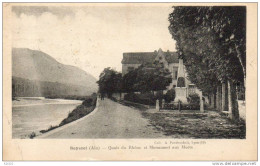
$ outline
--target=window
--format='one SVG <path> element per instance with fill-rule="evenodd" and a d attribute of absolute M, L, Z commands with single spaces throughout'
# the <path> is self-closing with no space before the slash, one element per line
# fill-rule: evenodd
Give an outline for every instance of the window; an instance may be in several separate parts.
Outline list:
<path fill-rule="evenodd" d="M 175 71 L 175 79 L 177 79 L 178 73 L 178 71 Z"/>

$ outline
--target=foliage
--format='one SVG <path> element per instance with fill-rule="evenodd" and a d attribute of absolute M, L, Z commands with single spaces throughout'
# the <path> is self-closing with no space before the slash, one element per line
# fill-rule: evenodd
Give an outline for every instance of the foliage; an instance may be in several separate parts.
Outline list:
<path fill-rule="evenodd" d="M 109 68 L 105 68 L 101 74 L 100 73 L 99 80 L 97 81 L 99 88 L 99 92 L 102 93 L 106 93 L 110 98 L 112 94 L 116 92 L 121 92 L 122 86 L 122 74 L 116 71 L 115 70 L 108 67 Z"/>
<path fill-rule="evenodd" d="M 245 78 L 245 62 L 246 58 L 245 49 L 245 31 L 245 20 L 246 16 L 245 7 L 174 7 L 174 11 L 170 14 L 169 18 L 170 24 L 169 29 L 172 36 L 176 41 L 179 54 L 183 59 L 187 70 L 189 79 L 199 88 L 203 90 L 204 93 L 214 91 L 216 90 L 216 85 L 222 81 L 229 79 L 236 81 L 243 81 L 243 75 Z"/>
<path fill-rule="evenodd" d="M 134 91 L 146 92 L 164 90 L 168 87 L 172 80 L 171 74 L 168 69 L 164 67 L 163 63 L 159 63 L 158 61 L 153 62 L 155 63 L 149 64 L 143 64 L 136 69 L 124 75 L 123 79 L 123 83 L 124 91 L 127 92 L 136 92 Z"/>
<path fill-rule="evenodd" d="M 36 137 L 36 133 L 35 132 L 31 132 L 33 133 L 29 134 L 29 138 L 32 139 L 35 137 Z"/>
<path fill-rule="evenodd" d="M 187 71 L 189 80 L 195 84 L 205 94 L 215 93 L 217 87 L 223 82 L 227 81 L 232 85 L 237 82 L 241 82 L 245 83 L 246 73 L 246 7 L 241 6 L 231 7 L 216 6 L 214 7 L 174 7 L 174 11 L 169 16 L 169 21 L 170 23 L 169 30 L 176 42 L 177 49 L 180 56 L 183 60 Z M 230 86 L 229 91 L 230 89 L 233 102 L 231 103 L 232 109 L 232 113 L 236 119 L 237 117 L 238 111 L 236 107 L 236 98 L 234 86 Z"/>
<path fill-rule="evenodd" d="M 198 94 L 196 93 L 192 94 L 190 94 L 187 99 L 187 100 L 189 103 L 190 104 L 200 104 L 200 98 Z"/>
<path fill-rule="evenodd" d="M 161 100 L 165 98 L 164 97 L 163 91 L 157 91 L 154 96 L 155 96 L 156 101 L 157 100 Z"/>
<path fill-rule="evenodd" d="M 133 92 L 137 91 L 137 89 L 139 88 L 135 87 L 135 83 L 137 82 L 137 78 L 138 70 L 133 70 L 131 71 L 130 71 L 126 74 L 124 75 L 122 79 L 122 83 L 123 91 L 126 92 Z"/>
<path fill-rule="evenodd" d="M 36 80 L 31 80 L 18 77 L 12 76 L 12 96 L 13 98 L 18 97 L 37 97 L 56 98 L 73 99 L 77 99 L 81 100 L 84 99 L 84 96 L 88 95 L 96 91 L 96 89 L 94 88 L 87 88 L 91 85 L 82 86 L 70 84 L 55 82 L 44 81 Z"/>
<path fill-rule="evenodd" d="M 172 101 L 174 101 L 175 97 L 175 89 L 171 89 L 169 90 L 168 90 L 164 96 L 165 102 L 168 103 Z"/>
<path fill-rule="evenodd" d="M 130 101 L 133 102 L 142 104 L 147 105 L 155 105 L 156 100 L 155 96 L 151 93 L 136 94 L 134 93 L 129 93 L 124 96 L 124 100 Z"/>
<path fill-rule="evenodd" d="M 63 120 L 59 125 L 60 126 L 62 126 L 66 124 L 76 120 L 83 117 L 84 116 L 85 116 L 90 113 L 95 109 L 96 105 L 96 100 L 97 100 L 96 96 L 91 96 L 90 98 L 85 100 L 82 104 L 77 107 L 71 112 L 67 115 L 69 116 Z"/>
<path fill-rule="evenodd" d="M 97 96 L 96 95 L 92 95 L 90 96 L 83 101 L 82 104 L 83 105 L 87 107 L 93 106 L 96 105 L 96 100 Z"/>

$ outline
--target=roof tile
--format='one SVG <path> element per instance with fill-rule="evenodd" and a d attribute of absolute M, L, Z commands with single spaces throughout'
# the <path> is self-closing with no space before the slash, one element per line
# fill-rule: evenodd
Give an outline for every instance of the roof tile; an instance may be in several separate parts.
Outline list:
<path fill-rule="evenodd" d="M 123 59 L 121 63 L 124 64 L 138 64 L 149 63 L 153 63 L 157 55 L 157 52 L 130 52 L 126 53 L 123 53 Z M 168 63 L 178 63 L 178 54 L 175 52 L 164 52 L 165 58 Z"/>

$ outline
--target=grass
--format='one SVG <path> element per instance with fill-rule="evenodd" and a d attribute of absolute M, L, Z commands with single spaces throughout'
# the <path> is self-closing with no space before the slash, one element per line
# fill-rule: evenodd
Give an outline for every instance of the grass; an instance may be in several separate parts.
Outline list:
<path fill-rule="evenodd" d="M 35 132 L 31 132 L 33 133 L 29 134 L 29 138 L 32 139 L 36 136 L 36 133 Z"/>
<path fill-rule="evenodd" d="M 162 132 L 166 135 L 175 138 L 198 138 L 207 139 L 205 138 L 212 139 L 244 139 L 246 136 L 246 128 L 245 121 L 241 120 L 237 122 L 232 121 L 225 116 L 215 111 L 204 111 L 206 112 L 201 114 L 199 110 L 182 110 L 181 112 L 175 111 L 166 111 L 156 112 L 150 111 L 147 108 L 137 104 L 121 101 L 120 103 L 127 106 L 134 107 L 140 110 L 143 117 L 149 120 L 151 126 L 155 127 L 158 131 Z"/>
<path fill-rule="evenodd" d="M 60 126 L 64 125 L 71 122 L 81 118 L 87 115 L 92 112 L 95 108 L 95 106 L 92 106 L 88 107 L 83 105 L 79 105 L 78 107 L 68 114 L 68 117 L 63 120 L 59 125 Z"/>
<path fill-rule="evenodd" d="M 58 128 L 59 126 L 60 125 L 54 126 L 51 125 L 48 129 L 44 130 L 40 130 L 41 133 L 45 133 L 54 129 Z"/>
<path fill-rule="evenodd" d="M 59 125 L 55 126 L 51 126 L 47 129 L 46 130 L 42 130 L 39 132 L 44 133 L 45 133 L 52 130 L 57 128 L 74 121 L 83 117 L 87 115 L 93 111 L 95 109 L 96 105 L 96 100 L 97 100 L 96 96 L 92 97 L 85 100 L 82 104 L 77 107 L 71 112 L 69 112 L 67 118 L 64 119 Z"/>
<path fill-rule="evenodd" d="M 178 112 L 172 113 L 156 113 L 142 112 L 143 117 L 149 119 L 152 126 L 154 126 L 157 130 L 161 131 L 166 135 L 171 136 L 175 138 L 206 138 L 219 139 L 223 138 L 228 139 L 244 139 L 246 134 L 246 129 L 245 122 L 241 120 L 237 123 L 233 122 L 226 117 L 222 116 L 216 112 L 212 111 L 207 112 L 209 113 L 191 113 L 193 112 L 187 113 Z"/>

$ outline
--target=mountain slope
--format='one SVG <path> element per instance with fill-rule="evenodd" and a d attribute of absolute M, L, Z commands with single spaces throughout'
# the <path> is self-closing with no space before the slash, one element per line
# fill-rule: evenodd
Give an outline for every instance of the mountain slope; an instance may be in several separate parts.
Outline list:
<path fill-rule="evenodd" d="M 93 76 L 78 68 L 73 66 L 67 65 L 62 64 L 58 62 L 50 56 L 40 51 L 32 50 L 25 48 L 13 48 L 12 53 L 12 76 L 24 79 L 40 81 L 46 82 L 50 82 L 69 85 L 77 86 L 86 88 L 88 91 L 97 92 L 97 87 L 96 80 Z"/>

